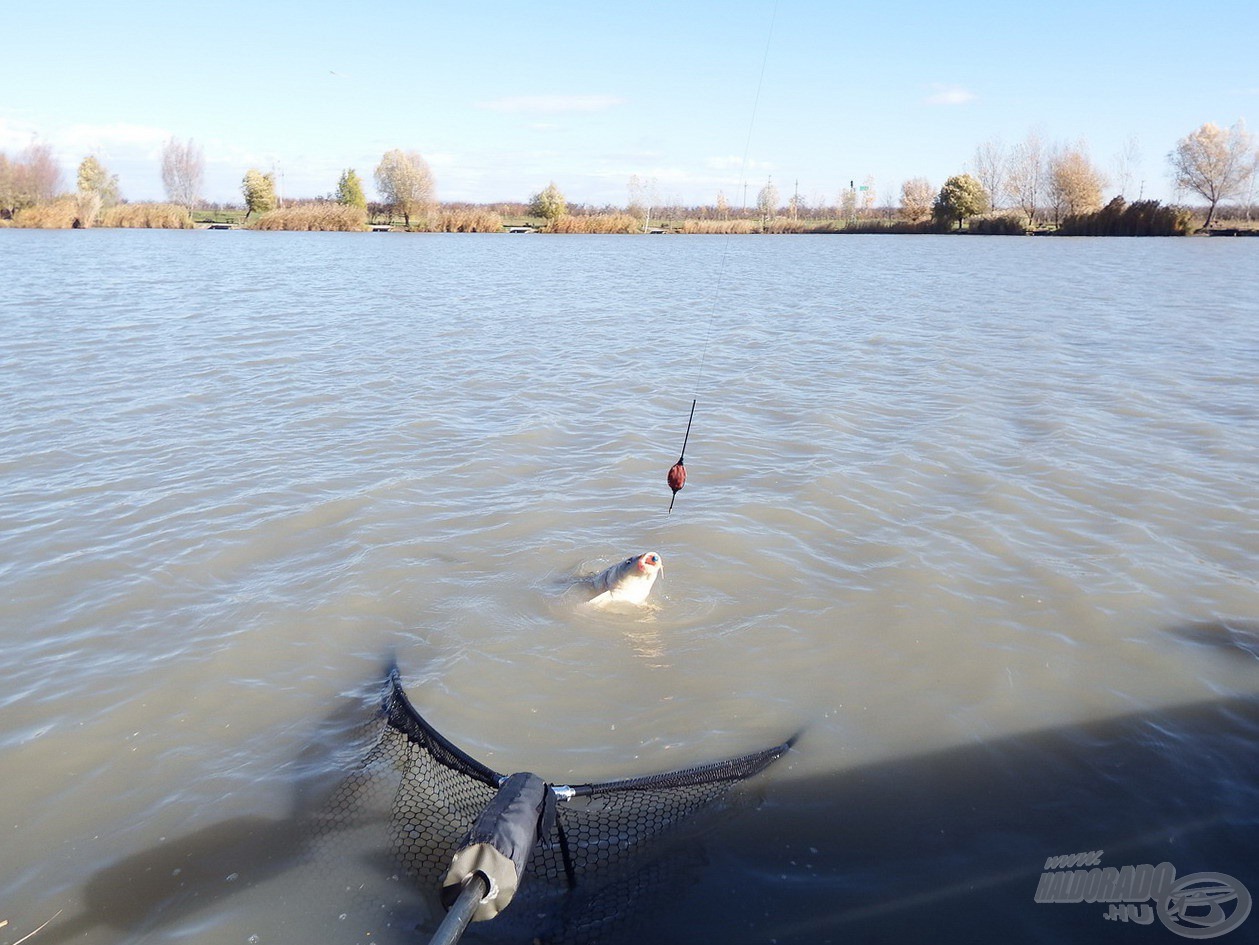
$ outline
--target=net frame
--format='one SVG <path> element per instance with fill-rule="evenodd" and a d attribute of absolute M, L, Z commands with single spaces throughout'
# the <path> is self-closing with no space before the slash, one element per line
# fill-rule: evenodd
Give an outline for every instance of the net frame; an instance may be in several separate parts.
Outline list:
<path fill-rule="evenodd" d="M 795 735 L 782 743 L 729 759 L 650 775 L 576 784 L 548 784 L 554 816 L 548 817 L 526 871 L 535 890 L 540 883 L 553 889 L 605 884 L 628 871 L 642 869 L 642 854 L 685 819 L 720 800 L 733 785 L 763 771 L 789 751 L 796 741 Z M 397 666 L 391 668 L 381 710 L 387 726 L 382 741 L 392 731 L 406 740 L 409 758 L 394 806 L 426 820 L 422 834 L 430 839 L 444 828 L 453 851 L 459 842 L 452 828 L 466 829 L 508 777 L 469 755 L 440 733 L 417 710 L 404 689 Z M 435 858 L 429 854 L 426 869 L 402 849 L 404 865 L 422 882 L 436 882 Z M 418 833 L 395 813 L 394 843 L 405 848 L 407 834 Z M 432 783 L 447 783 L 449 791 L 430 790 Z"/>

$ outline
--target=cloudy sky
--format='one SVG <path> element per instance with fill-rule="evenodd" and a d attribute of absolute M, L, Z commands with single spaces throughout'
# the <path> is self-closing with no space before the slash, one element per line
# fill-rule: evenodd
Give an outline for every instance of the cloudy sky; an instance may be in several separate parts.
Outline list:
<path fill-rule="evenodd" d="M 1129 155 L 1128 195 L 1171 199 L 1165 156 L 1177 140 L 1204 122 L 1259 118 L 1259 70 L 1253 48 L 1259 33 L 1259 2 L 1057 2 L 1046 4 L 903 2 L 863 4 L 814 0 L 582 2 L 272 2 L 133 0 L 44 0 L 6 6 L 0 70 L 0 149 L 12 155 L 36 139 L 52 144 L 70 180 L 85 155 L 96 153 L 119 179 L 128 200 L 162 199 L 158 157 L 166 139 L 194 139 L 205 151 L 207 199 L 236 202 L 246 169 L 276 170 L 286 196 L 314 196 L 331 192 L 342 169 L 354 166 L 366 181 L 386 149 L 418 150 L 431 162 L 442 200 L 524 200 L 553 180 L 572 202 L 625 205 L 629 175 L 655 180 L 661 200 L 712 204 L 719 189 L 736 207 L 771 177 L 784 198 L 795 190 L 809 203 L 834 203 L 841 187 L 873 177 L 880 199 L 918 175 L 939 186 L 947 176 L 969 169 L 977 145 L 996 138 L 1009 147 L 1034 130 L 1047 142 L 1083 142 L 1117 190 L 1121 152 Z"/>

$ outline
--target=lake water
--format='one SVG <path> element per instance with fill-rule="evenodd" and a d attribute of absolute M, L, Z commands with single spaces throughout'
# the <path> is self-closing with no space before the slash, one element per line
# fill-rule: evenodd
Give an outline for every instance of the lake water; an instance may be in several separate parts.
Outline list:
<path fill-rule="evenodd" d="M 31 942 L 425 942 L 433 927 L 403 891 L 368 915 L 349 887 L 390 878 L 386 849 L 341 856 L 333 889 L 286 845 L 303 784 L 336 780 L 362 755 L 350 732 L 369 712 L 392 653 L 415 704 L 449 739 L 501 771 L 531 770 L 556 783 L 653 773 L 747 752 L 801 733 L 792 753 L 736 794 L 726 815 L 700 835 L 696 863 L 626 907 L 630 942 L 1169 941 L 1158 920 L 1138 933 L 1103 917 L 1103 904 L 1033 901 L 1047 857 L 1103 849 L 1102 866 L 1172 863 L 1179 873 L 1224 872 L 1259 896 L 1259 390 L 1259 241 L 908 237 L 583 237 L 0 230 L 0 773 L 0 942 L 13 943 L 56 916 Z M 573 599 L 572 576 L 648 549 L 662 554 L 666 572 L 643 613 L 590 613 Z M 665 474 L 680 452 L 692 398 L 699 400 L 685 456 L 689 480 L 670 514 Z M 1259 915 L 1222 939 L 1259 941 Z"/>

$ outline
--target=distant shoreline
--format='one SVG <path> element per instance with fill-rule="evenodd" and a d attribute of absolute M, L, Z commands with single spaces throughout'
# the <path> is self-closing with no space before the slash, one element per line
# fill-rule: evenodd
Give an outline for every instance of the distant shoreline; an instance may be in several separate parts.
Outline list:
<path fill-rule="evenodd" d="M 1153 238 L 1172 236 L 1205 237 L 1259 237 L 1259 224 L 1202 228 L 1183 233 L 1167 234 L 1089 234 L 1067 233 L 1051 228 L 1029 228 L 1020 232 L 1003 231 L 989 232 L 966 229 L 905 229 L 863 226 L 844 228 L 758 231 L 754 230 L 741 231 L 689 230 L 681 228 L 660 228 L 645 232 L 609 231 L 575 232 L 553 232 L 541 227 L 504 227 L 496 231 L 478 231 L 424 230 L 399 226 L 376 225 L 357 230 L 311 228 L 255 227 L 233 224 L 196 222 L 186 227 L 171 226 L 100 225 L 89 228 L 95 230 L 175 229 L 268 232 L 331 232 L 373 234 L 431 235 L 456 232 L 508 236 L 529 234 L 554 237 L 581 235 L 650 236 L 707 236 L 732 235 L 754 237 L 795 236 L 881 236 L 992 236 L 1101 238 L 1106 237 Z M 60 226 L 12 226 L 0 220 L 0 230 L 48 231 L 85 228 Z"/>
<path fill-rule="evenodd" d="M 619 210 L 567 213 L 548 219 L 523 215 L 507 208 L 455 205 L 434 207 L 402 224 L 375 206 L 376 213 L 330 201 L 306 201 L 250 217 L 243 209 L 189 209 L 169 203 L 118 204 L 86 215 L 82 202 L 70 196 L 22 210 L 10 220 L 0 220 L 0 228 L 28 229 L 131 228 L 372 232 L 464 232 L 513 234 L 720 235 L 910 235 L 933 234 L 1029 236 L 1259 236 L 1259 222 L 1227 215 L 1208 229 L 1201 226 L 1202 218 L 1196 211 L 1143 200 L 1127 205 L 1120 197 L 1094 213 L 1066 217 L 1055 225 L 1038 220 L 1030 226 L 1024 214 L 1009 210 L 975 214 L 959 223 L 921 220 L 912 222 L 877 212 L 853 219 L 807 218 L 782 215 L 758 217 L 747 211 L 729 211 L 723 217 L 699 207 L 700 215 L 680 218 L 642 216 Z"/>
<path fill-rule="evenodd" d="M 787 235 L 844 236 L 873 235 L 978 236 L 982 235 L 1029 236 L 1068 236 L 1050 228 L 1030 229 L 1023 233 L 979 233 L 968 230 L 925 230 L 914 232 L 892 229 L 856 228 L 821 231 L 813 230 L 763 232 L 751 231 L 745 233 L 687 232 L 681 229 L 657 229 L 644 233 L 553 233 L 541 228 L 505 228 L 491 235 L 510 235 L 533 234 L 545 236 L 602 235 L 632 236 L 655 235 L 682 236 L 707 236 L 730 235 L 770 237 Z M 1223 227 L 1201 228 L 1183 235 L 1193 237 L 1259 237 L 1259 224 L 1248 227 Z M 379 226 L 362 230 L 361 233 L 386 233 L 412 235 L 431 235 L 452 231 L 428 231 L 395 226 Z M 253 230 L 254 228 L 242 226 L 198 223 L 191 229 L 206 230 Z M 335 232 L 312 230 L 272 230 L 272 232 Z M 126 229 L 121 227 L 96 229 Z"/>

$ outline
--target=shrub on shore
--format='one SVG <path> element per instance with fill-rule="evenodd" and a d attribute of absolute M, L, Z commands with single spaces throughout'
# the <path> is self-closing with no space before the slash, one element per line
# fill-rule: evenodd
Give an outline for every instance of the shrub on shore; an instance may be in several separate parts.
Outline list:
<path fill-rule="evenodd" d="M 917 234 L 945 232 L 951 228 L 947 222 L 942 227 L 937 221 L 931 220 L 913 222 L 905 221 L 864 220 L 851 222 L 841 228 L 837 228 L 826 232 L 832 232 L 852 234 Z"/>
<path fill-rule="evenodd" d="M 185 207 L 168 203 L 134 203 L 116 205 L 101 211 L 97 225 L 109 228 L 148 228 L 171 229 L 191 229 L 194 225 L 190 212 Z"/>
<path fill-rule="evenodd" d="M 251 229 L 265 230 L 314 231 L 334 231 L 355 232 L 364 231 L 367 223 L 367 212 L 363 208 L 333 203 L 316 203 L 267 211 L 247 227 Z"/>
<path fill-rule="evenodd" d="M 1059 235 L 1074 236 L 1178 236 L 1188 234 L 1193 224 L 1191 212 L 1183 208 L 1163 206 L 1156 200 L 1137 201 L 1129 205 L 1118 195 L 1101 209 L 1092 213 L 1068 216 L 1057 231 Z"/>
<path fill-rule="evenodd" d="M 972 218 L 968 224 L 968 228 L 971 233 L 982 235 L 1025 235 L 1027 230 L 1021 216 L 1008 214 L 992 217 Z"/>

